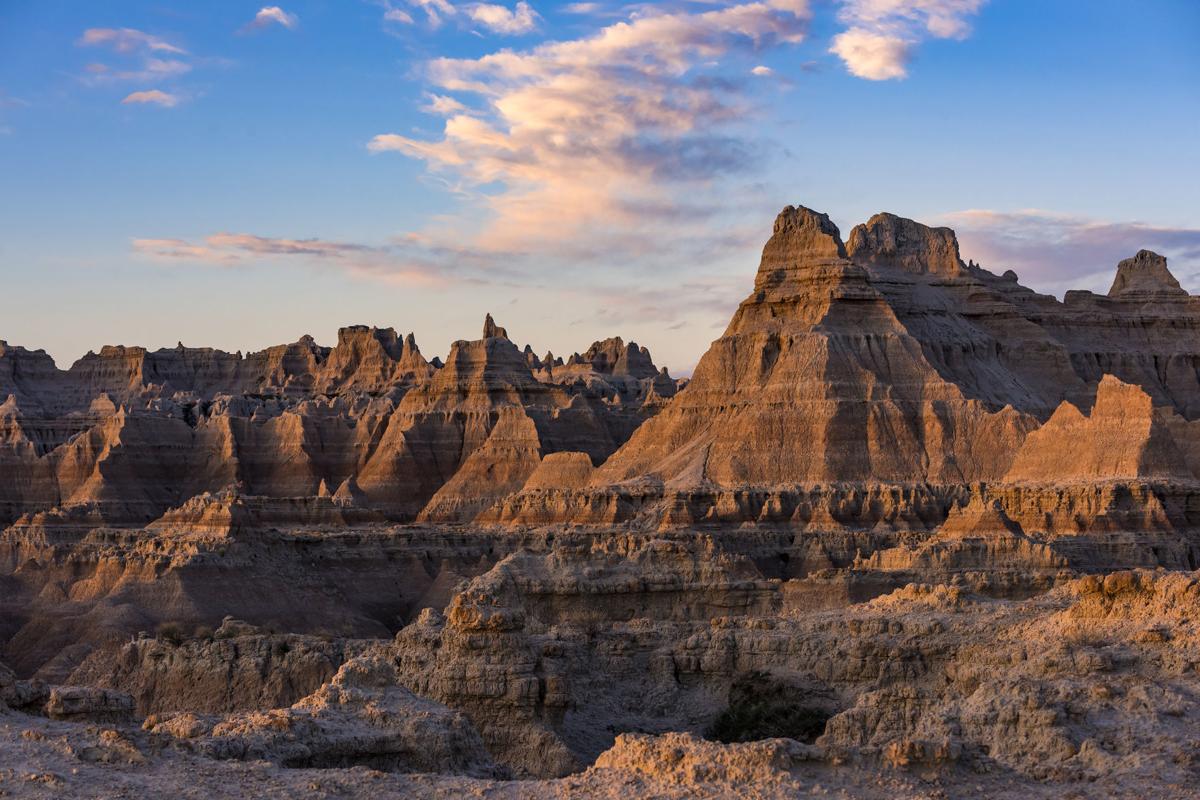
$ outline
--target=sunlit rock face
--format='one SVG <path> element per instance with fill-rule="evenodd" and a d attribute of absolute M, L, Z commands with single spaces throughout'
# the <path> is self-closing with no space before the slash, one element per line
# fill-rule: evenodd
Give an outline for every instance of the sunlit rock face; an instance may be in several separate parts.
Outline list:
<path fill-rule="evenodd" d="M 825 213 L 790 205 L 775 220 L 752 289 L 688 381 L 675 381 L 641 345 L 613 336 L 565 357 L 518 346 L 489 314 L 477 339 L 455 341 L 444 360 L 423 355 L 412 334 L 362 326 L 343 327 L 333 348 L 306 338 L 245 356 L 200 348 L 105 347 L 62 371 L 44 353 L 0 343 L 0 685 L 0 763 L 29 764 L 26 781 L 77 797 L 235 785 L 242 794 L 335 791 L 354 796 L 731 796 L 794 797 L 818 790 L 881 799 L 938 792 L 951 797 L 1163 796 L 1194 795 L 1200 662 L 1200 305 L 1148 250 L 1121 262 L 1108 295 L 1070 291 L 1061 302 L 963 259 L 954 232 L 882 212 L 843 236 Z"/>

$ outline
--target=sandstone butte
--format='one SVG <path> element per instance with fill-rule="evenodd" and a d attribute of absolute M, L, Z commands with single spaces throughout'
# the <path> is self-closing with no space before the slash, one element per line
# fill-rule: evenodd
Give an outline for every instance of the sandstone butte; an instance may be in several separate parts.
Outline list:
<path fill-rule="evenodd" d="M 352 325 L 328 348 L 308 337 L 256 353 L 107 346 L 60 370 L 44 352 L 0 343 L 0 788 L 3 796 L 360 797 L 1196 797 L 1200 758 L 1200 302 L 1179 285 L 1163 257 L 1145 250 L 1119 263 L 1107 295 L 1071 290 L 1061 302 L 962 259 L 954 232 L 881 213 L 843 235 L 825 214 L 789 206 L 775 220 L 752 290 L 686 382 L 657 367 L 646 348 L 612 337 L 565 358 L 519 347 L 489 315 L 479 338 L 455 342 L 445 360 L 426 358 L 411 334 Z"/>

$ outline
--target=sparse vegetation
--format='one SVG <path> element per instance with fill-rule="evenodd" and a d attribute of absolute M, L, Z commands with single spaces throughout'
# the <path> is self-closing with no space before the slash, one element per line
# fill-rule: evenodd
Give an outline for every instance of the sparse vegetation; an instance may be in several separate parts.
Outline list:
<path fill-rule="evenodd" d="M 716 717 L 704 734 L 706 738 L 724 743 L 748 742 L 772 738 L 789 738 L 811 743 L 824 732 L 825 726 L 832 714 L 827 710 L 808 701 L 802 689 L 784 684 L 765 673 L 754 673 L 736 682 L 731 688 L 729 706 Z"/>
<path fill-rule="evenodd" d="M 174 646 L 178 646 L 182 644 L 186 637 L 183 627 L 178 622 L 168 621 L 159 624 L 156 629 L 156 634 L 157 638 Z"/>
<path fill-rule="evenodd" d="M 822 734 L 831 714 L 818 708 L 774 705 L 765 701 L 745 705 L 730 706 L 717 717 L 705 733 L 706 738 L 724 743 L 748 742 L 771 738 L 790 738 L 810 743 Z"/>

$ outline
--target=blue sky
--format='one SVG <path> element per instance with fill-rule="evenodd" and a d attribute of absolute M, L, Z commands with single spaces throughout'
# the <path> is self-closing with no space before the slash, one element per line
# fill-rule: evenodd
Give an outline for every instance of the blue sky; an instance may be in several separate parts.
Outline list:
<path fill-rule="evenodd" d="M 881 209 L 958 229 L 966 256 L 1044 290 L 1106 289 L 1116 262 L 1144 246 L 1164 252 L 1184 285 L 1200 291 L 1200 3 L 1179 1 L 859 0 L 623 4 L 477 3 L 448 0 L 291 0 L 276 6 L 237 2 L 9 2 L 0 3 L 0 269 L 6 296 L 0 339 L 50 351 L 62 366 L 102 344 L 203 345 L 247 351 L 311 334 L 330 345 L 340 325 L 364 323 L 414 331 L 426 355 L 444 355 L 452 339 L 475 337 L 487 310 L 521 343 L 566 354 L 609 334 L 637 340 L 677 372 L 691 368 L 747 291 L 775 211 L 796 202 L 830 213 L 844 231 Z"/>

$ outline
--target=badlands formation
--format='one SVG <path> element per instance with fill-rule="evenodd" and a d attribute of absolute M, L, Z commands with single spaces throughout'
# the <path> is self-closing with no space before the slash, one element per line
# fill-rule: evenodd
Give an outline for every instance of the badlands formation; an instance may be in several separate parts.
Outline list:
<path fill-rule="evenodd" d="M 61 371 L 44 352 L 0 343 L 0 770 L 0 796 L 359 797 L 1196 797 L 1200 763 L 1200 302 L 1179 286 L 1162 257 L 1144 250 L 1119 264 L 1107 295 L 1072 290 L 1061 302 L 961 259 L 954 232 L 881 213 L 843 237 L 825 214 L 790 206 L 777 217 L 751 293 L 685 383 L 655 366 L 647 349 L 610 338 L 566 359 L 519 348 L 489 316 L 479 339 L 455 342 L 443 363 L 391 329 L 344 327 L 332 349 L 306 338 L 250 355 L 192 348 L 105 347 Z"/>

